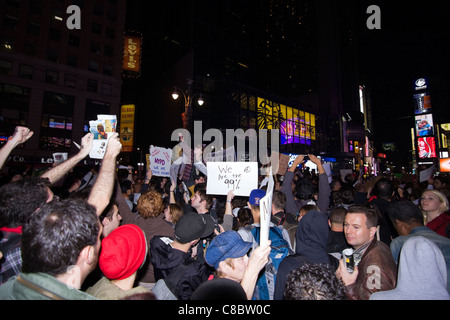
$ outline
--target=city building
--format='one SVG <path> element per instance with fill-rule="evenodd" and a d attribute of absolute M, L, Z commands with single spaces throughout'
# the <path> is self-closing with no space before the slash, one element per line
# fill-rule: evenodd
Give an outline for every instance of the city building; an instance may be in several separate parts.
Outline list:
<path fill-rule="evenodd" d="M 0 0 L 0 135 L 3 141 L 11 135 L 16 125 L 28 126 L 34 132 L 33 136 L 23 147 L 13 151 L 12 163 L 17 162 L 24 164 L 51 164 L 53 160 L 52 154 L 56 152 L 75 153 L 78 149 L 73 142 L 80 143 L 81 138 L 89 131 L 89 120 L 96 120 L 98 114 L 120 115 L 122 76 L 123 41 L 125 26 L 126 0 L 98 0 L 94 1 L 78 0 L 69 1 L 59 0 Z"/>

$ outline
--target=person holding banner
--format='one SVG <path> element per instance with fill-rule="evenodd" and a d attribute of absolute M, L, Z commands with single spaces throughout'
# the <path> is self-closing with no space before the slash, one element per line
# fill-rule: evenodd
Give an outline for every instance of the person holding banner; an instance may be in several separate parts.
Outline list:
<path fill-rule="evenodd" d="M 301 207 L 307 204 L 316 204 L 321 212 L 326 212 L 329 206 L 331 190 L 328 181 L 328 177 L 325 170 L 322 165 L 321 160 L 312 154 L 308 154 L 311 161 L 317 166 L 319 174 L 319 193 L 317 201 L 313 200 L 313 188 L 307 186 L 312 186 L 312 183 L 307 183 L 310 178 L 301 178 L 297 185 L 296 189 L 297 201 L 294 197 L 291 187 L 297 166 L 303 162 L 305 155 L 298 155 L 285 175 L 281 191 L 286 195 L 286 205 L 285 210 L 288 212 L 298 214 Z"/>

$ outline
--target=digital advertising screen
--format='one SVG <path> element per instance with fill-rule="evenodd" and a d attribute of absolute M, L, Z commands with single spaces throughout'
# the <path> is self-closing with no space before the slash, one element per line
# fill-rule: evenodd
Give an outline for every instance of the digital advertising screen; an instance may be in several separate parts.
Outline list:
<path fill-rule="evenodd" d="M 420 115 L 416 115 L 415 118 L 415 122 L 416 136 L 420 137 L 427 136 L 431 136 L 434 134 L 433 125 L 433 119 L 432 114 L 424 114 Z"/>
<path fill-rule="evenodd" d="M 440 164 L 440 172 L 450 172 L 450 158 L 443 158 L 439 160 Z"/>
<path fill-rule="evenodd" d="M 418 147 L 418 158 L 423 159 L 436 158 L 436 153 L 435 138 L 433 137 L 420 137 L 417 139 Z"/>

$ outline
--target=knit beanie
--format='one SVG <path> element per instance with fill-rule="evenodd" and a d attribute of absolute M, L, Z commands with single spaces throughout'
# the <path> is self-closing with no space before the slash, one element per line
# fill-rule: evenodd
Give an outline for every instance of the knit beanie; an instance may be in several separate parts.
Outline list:
<path fill-rule="evenodd" d="M 113 231 L 106 237 L 102 240 L 102 247 L 99 259 L 99 266 L 104 275 L 111 280 L 120 280 L 128 278 L 130 276 L 142 266 L 145 261 L 147 253 L 147 244 L 144 233 L 141 228 L 136 225 L 130 224 L 120 226 Z"/>

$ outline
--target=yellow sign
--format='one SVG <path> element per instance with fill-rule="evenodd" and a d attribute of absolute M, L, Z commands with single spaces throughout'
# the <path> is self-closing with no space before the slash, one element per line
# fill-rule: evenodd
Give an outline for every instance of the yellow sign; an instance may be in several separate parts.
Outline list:
<path fill-rule="evenodd" d="M 447 131 L 449 131 L 450 129 L 450 123 L 444 123 L 446 124 L 441 124 L 441 128 Z"/>
<path fill-rule="evenodd" d="M 123 66 L 123 70 L 131 71 L 133 72 L 140 73 L 141 52 L 142 38 L 136 36 L 132 36 L 126 35 L 124 39 L 124 49 Z"/>
<path fill-rule="evenodd" d="M 121 108 L 120 132 L 119 132 L 122 145 L 122 152 L 133 152 L 134 129 L 135 105 L 123 105 Z"/>
<path fill-rule="evenodd" d="M 307 112 L 258 97 L 257 99 L 258 119 L 258 129 L 280 129 L 281 144 L 294 143 L 305 143 L 306 140 L 316 140 L 315 125 L 315 115 Z"/>

